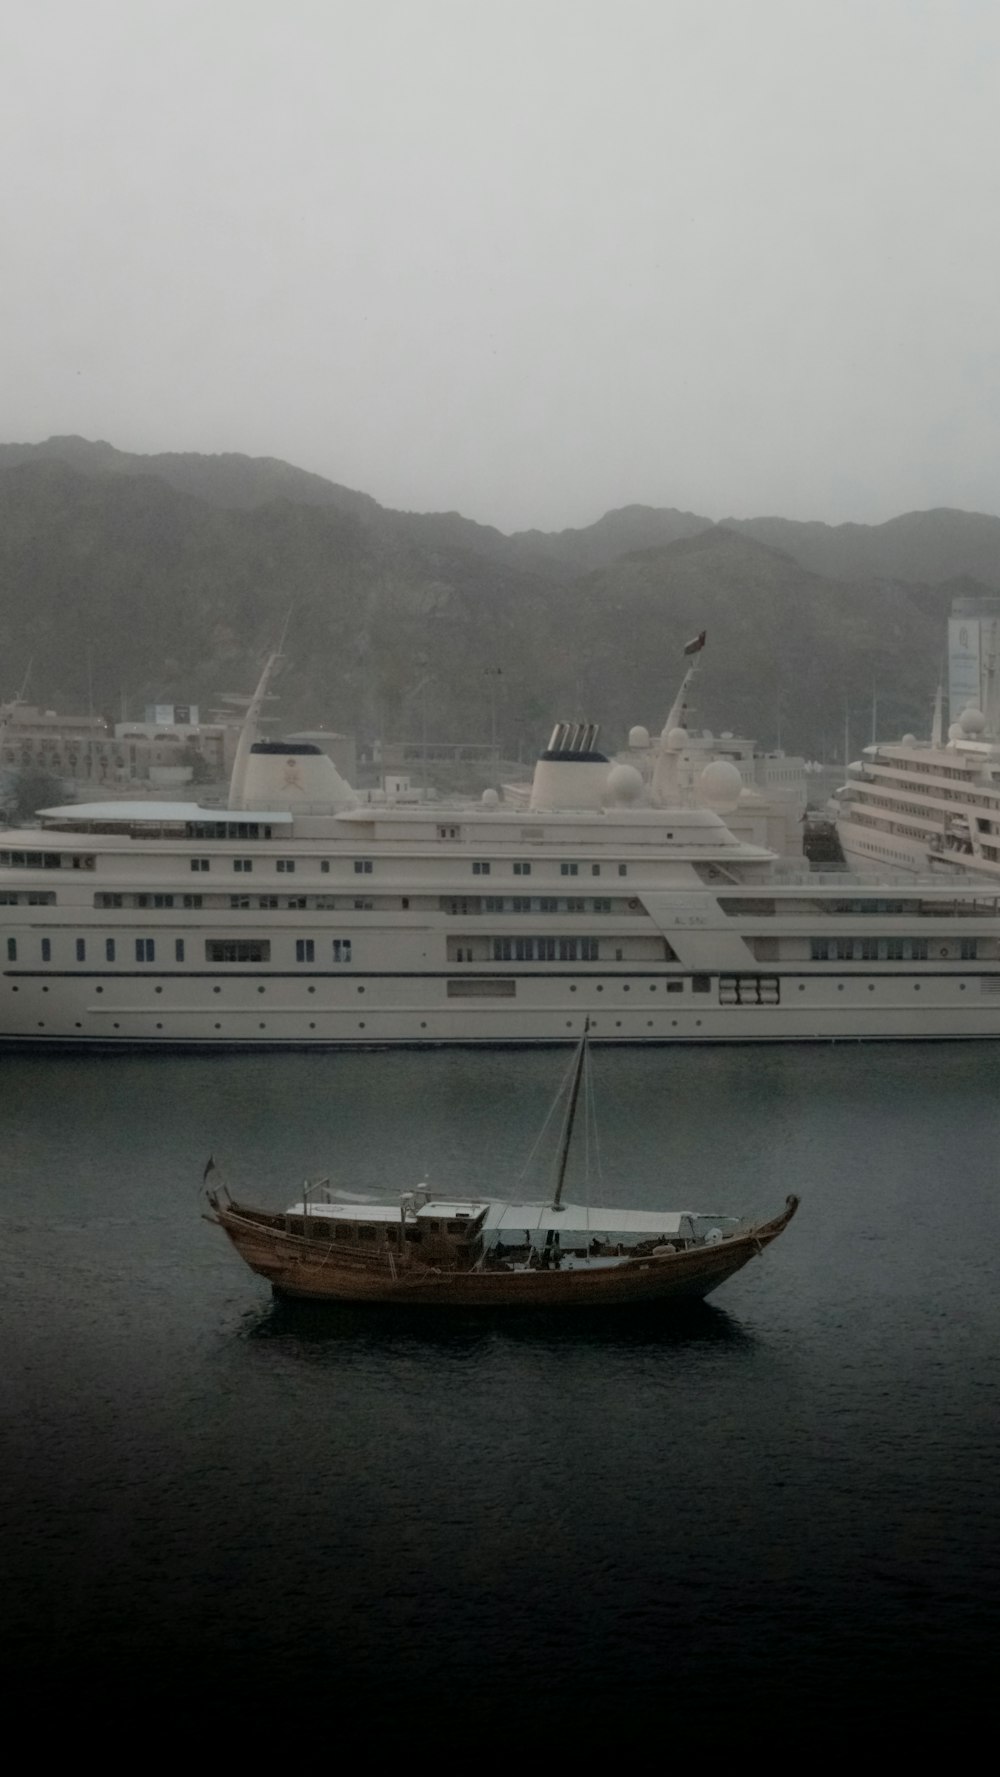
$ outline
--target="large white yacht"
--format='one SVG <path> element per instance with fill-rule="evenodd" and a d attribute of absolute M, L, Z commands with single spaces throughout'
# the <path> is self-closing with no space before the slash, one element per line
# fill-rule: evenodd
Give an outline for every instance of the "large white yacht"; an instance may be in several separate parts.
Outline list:
<path fill-rule="evenodd" d="M 873 744 L 864 749 L 861 759 L 850 765 L 838 799 L 837 831 L 846 863 L 864 871 L 891 869 L 915 873 L 958 870 L 989 878 L 1000 886 L 1000 744 L 986 715 L 976 706 L 967 707 L 950 727 L 946 741 L 942 734 L 941 699 L 939 694 L 930 742 L 921 742 L 908 733 L 901 741 Z"/>
<path fill-rule="evenodd" d="M 783 868 L 770 850 L 737 839 L 725 824 L 743 788 L 737 767 L 717 758 L 700 772 L 694 801 L 677 787 L 687 736 L 671 710 L 649 776 L 603 756 L 594 726 L 559 723 L 537 765 L 527 807 L 508 807 L 491 791 L 478 804 L 361 802 L 316 745 L 256 739 L 264 675 L 238 748 L 227 809 L 189 803 L 112 801 L 48 809 L 37 827 L 0 833 L 0 1042 L 24 1046 L 173 1047 L 543 1043 L 573 1040 L 588 1020 L 595 1041 L 639 1042 L 1000 1036 L 1000 911 L 988 884 L 961 877 L 891 883 Z"/>

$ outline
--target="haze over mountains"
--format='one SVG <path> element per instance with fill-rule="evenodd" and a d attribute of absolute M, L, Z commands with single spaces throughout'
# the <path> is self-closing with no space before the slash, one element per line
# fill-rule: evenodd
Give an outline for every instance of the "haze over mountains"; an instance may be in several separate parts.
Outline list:
<path fill-rule="evenodd" d="M 911 513 L 877 526 L 804 523 L 773 517 L 723 521 L 667 508 L 626 506 L 579 530 L 506 534 L 455 513 L 407 514 L 276 459 L 174 453 L 140 457 L 80 438 L 53 438 L 40 445 L 0 445 L 0 696 L 12 696 L 31 660 L 33 693 L 48 703 L 118 713 L 124 694 L 131 714 L 152 699 L 211 702 L 217 691 L 251 689 L 260 661 L 291 612 L 280 692 L 282 720 L 348 729 L 363 742 L 392 734 L 487 741 L 494 717 L 507 753 L 536 747 L 556 717 L 601 720 L 609 743 L 618 745 L 634 720 L 660 726 L 680 675 L 680 649 L 693 632 L 707 626 L 711 641 L 697 689 L 697 719 L 815 754 L 841 750 L 846 707 L 858 745 L 867 735 L 873 688 L 877 686 L 882 734 L 925 729 L 943 655 L 947 609 L 955 591 L 1000 591 L 1000 518 L 950 509 Z"/>

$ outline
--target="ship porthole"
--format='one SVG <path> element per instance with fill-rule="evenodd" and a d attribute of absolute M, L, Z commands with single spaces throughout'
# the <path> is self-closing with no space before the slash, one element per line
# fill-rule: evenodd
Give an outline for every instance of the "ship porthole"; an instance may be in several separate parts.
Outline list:
<path fill-rule="evenodd" d="M 163 1027 L 162 1023 L 158 1022 L 156 1026 L 157 1030 L 161 1030 L 164 1028 Z"/>
<path fill-rule="evenodd" d="M 217 1030 L 221 1030 L 221 1025 L 220 1023 L 216 1023 L 214 1028 Z"/>
<path fill-rule="evenodd" d="M 364 1030 L 365 1026 L 365 1025 L 364 1021 L 359 1021 L 359 1028 Z"/>
<path fill-rule="evenodd" d="M 310 994 L 314 994 L 316 990 L 314 985 L 310 985 L 307 990 Z"/>

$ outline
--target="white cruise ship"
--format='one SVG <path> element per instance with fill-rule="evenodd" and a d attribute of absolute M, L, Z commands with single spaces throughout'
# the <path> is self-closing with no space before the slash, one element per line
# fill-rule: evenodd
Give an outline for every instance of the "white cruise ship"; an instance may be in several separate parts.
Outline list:
<path fill-rule="evenodd" d="M 846 863 L 859 870 L 922 872 L 930 870 L 971 872 L 1000 884 L 1000 744 L 987 730 L 986 718 L 978 708 L 968 707 L 950 727 L 947 742 L 942 737 L 939 699 L 931 741 L 921 743 L 910 733 L 897 742 L 866 746 L 861 759 L 850 765 L 838 801 L 837 831 Z"/>
<path fill-rule="evenodd" d="M 527 807 L 506 807 L 493 793 L 477 804 L 362 804 L 315 745 L 253 739 L 263 680 L 236 757 L 228 809 L 164 802 L 108 802 L 49 809 L 34 829 L 0 832 L 0 1042 L 21 1046 L 123 1048 L 549 1043 L 577 1038 L 587 1018 L 595 1041 L 634 1042 L 994 1037 L 1000 1035 L 1000 911 L 986 884 L 962 877 L 893 884 L 783 869 L 769 850 L 737 840 L 725 823 L 743 788 L 735 766 L 717 759 L 700 773 L 697 804 L 679 799 L 677 766 L 688 736 L 668 718 L 648 785 L 633 766 L 612 763 L 598 750 L 596 728 L 559 724 L 537 765 Z"/>

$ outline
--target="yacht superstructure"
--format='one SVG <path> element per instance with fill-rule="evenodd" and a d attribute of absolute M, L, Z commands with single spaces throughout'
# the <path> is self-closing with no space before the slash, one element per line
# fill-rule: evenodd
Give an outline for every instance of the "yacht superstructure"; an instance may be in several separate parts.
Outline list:
<path fill-rule="evenodd" d="M 37 828 L 0 833 L 0 1042 L 35 1046 L 174 1047 L 566 1042 L 578 1037 L 587 1018 L 594 1041 L 642 1042 L 1000 1036 L 1000 909 L 987 884 L 957 877 L 892 883 L 782 869 L 770 851 L 737 840 L 725 822 L 743 789 L 738 770 L 726 760 L 713 760 L 698 778 L 698 804 L 678 797 L 678 761 L 688 737 L 667 720 L 649 786 L 635 768 L 606 759 L 592 725 L 558 724 L 536 767 L 529 806 L 509 808 L 489 793 L 481 803 L 363 804 L 316 746 L 248 738 L 237 757 L 229 808 L 116 801 L 49 809 Z"/>
<path fill-rule="evenodd" d="M 1000 744 L 987 730 L 987 719 L 978 708 L 968 707 L 950 727 L 946 742 L 941 736 L 940 699 L 931 740 L 922 744 L 910 733 L 897 742 L 866 746 L 860 760 L 850 765 L 838 801 L 837 830 L 846 863 L 861 870 L 925 872 L 931 869 L 970 872 L 1000 882 Z"/>

